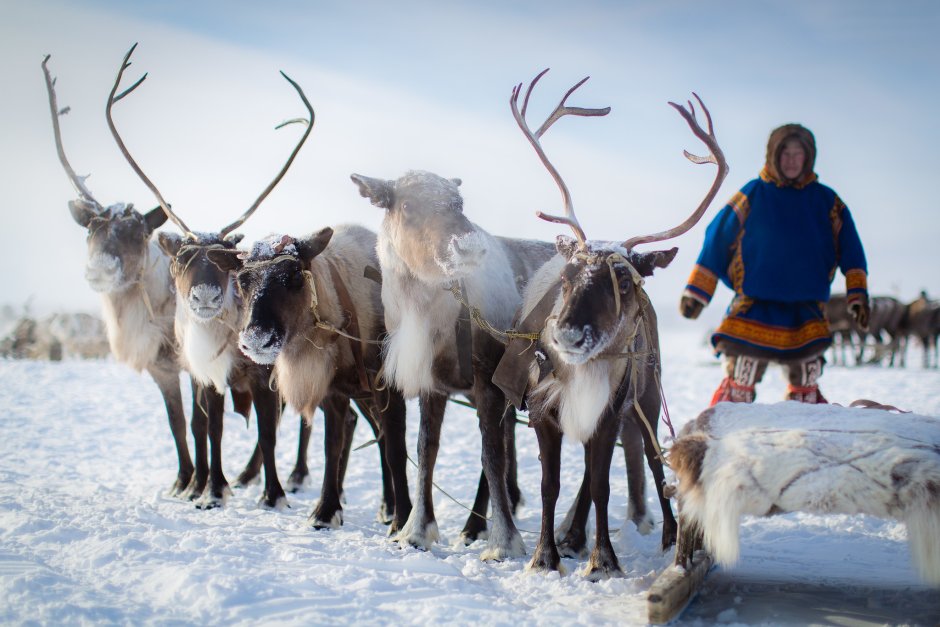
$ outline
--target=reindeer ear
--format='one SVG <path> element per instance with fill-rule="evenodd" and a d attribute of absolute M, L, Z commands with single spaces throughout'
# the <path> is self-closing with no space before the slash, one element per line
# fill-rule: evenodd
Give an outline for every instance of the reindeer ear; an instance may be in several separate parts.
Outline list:
<path fill-rule="evenodd" d="M 75 222 L 86 229 L 92 219 L 98 215 L 93 204 L 88 203 L 81 199 L 76 199 L 68 202 L 69 210 Z"/>
<path fill-rule="evenodd" d="M 394 201 L 394 197 L 393 182 L 385 180 L 372 178 L 352 173 L 351 177 L 352 181 L 357 184 L 361 196 L 368 198 L 373 205 L 384 209 L 388 209 L 392 208 Z"/>
<path fill-rule="evenodd" d="M 165 223 L 167 219 L 167 215 L 159 205 L 144 215 L 144 220 L 148 230 L 148 234 L 154 231 Z"/>
<path fill-rule="evenodd" d="M 652 276 L 655 268 L 664 268 L 668 266 L 675 257 L 678 251 L 678 247 L 674 247 L 665 251 L 655 251 L 647 253 L 634 253 L 630 256 L 630 260 L 641 276 L 647 277 Z"/>
<path fill-rule="evenodd" d="M 305 239 L 294 241 L 300 257 L 304 262 L 308 263 L 325 249 L 329 242 L 333 234 L 333 228 L 326 227 Z"/>
<path fill-rule="evenodd" d="M 455 184 L 455 185 L 459 187 L 462 183 L 462 179 L 458 178 L 452 178 L 449 180 Z"/>
<path fill-rule="evenodd" d="M 569 260 L 570 260 L 578 248 L 578 244 L 577 240 L 569 236 L 563 235 L 556 236 L 556 250 L 564 257 Z"/>
<path fill-rule="evenodd" d="M 207 257 L 212 262 L 221 270 L 225 272 L 230 272 L 239 270 L 243 267 L 244 263 L 239 256 L 243 251 L 232 249 L 224 249 L 216 248 L 207 250 Z"/>
<path fill-rule="evenodd" d="M 244 237 L 244 235 L 240 233 L 235 233 L 237 234 L 233 234 L 227 235 L 224 239 L 224 241 L 228 242 L 234 245 L 236 245 L 242 241 Z"/>
<path fill-rule="evenodd" d="M 182 237 L 179 235 L 174 233 L 160 232 L 157 237 L 159 246 L 171 259 L 175 258 L 181 247 L 182 243 Z"/>

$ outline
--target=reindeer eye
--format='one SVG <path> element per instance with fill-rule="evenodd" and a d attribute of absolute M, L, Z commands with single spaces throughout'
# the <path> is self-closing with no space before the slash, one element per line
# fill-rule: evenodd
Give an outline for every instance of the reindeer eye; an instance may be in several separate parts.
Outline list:
<path fill-rule="evenodd" d="M 404 201 L 400 203 L 399 207 L 401 211 L 407 211 L 408 207 L 408 206 L 407 202 Z"/>

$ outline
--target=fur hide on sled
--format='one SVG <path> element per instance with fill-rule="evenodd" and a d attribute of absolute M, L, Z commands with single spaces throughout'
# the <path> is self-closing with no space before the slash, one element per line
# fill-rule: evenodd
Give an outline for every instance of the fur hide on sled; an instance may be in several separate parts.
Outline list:
<path fill-rule="evenodd" d="M 685 426 L 669 452 L 668 460 L 678 479 L 680 526 L 699 530 L 703 544 L 719 564 L 732 565 L 739 556 L 739 523 L 742 515 L 766 516 L 790 512 L 866 514 L 905 522 L 911 554 L 922 579 L 940 588 L 940 419 L 908 413 L 900 414 L 878 409 L 847 408 L 834 405 L 808 405 L 790 401 L 773 405 L 719 403 Z"/>

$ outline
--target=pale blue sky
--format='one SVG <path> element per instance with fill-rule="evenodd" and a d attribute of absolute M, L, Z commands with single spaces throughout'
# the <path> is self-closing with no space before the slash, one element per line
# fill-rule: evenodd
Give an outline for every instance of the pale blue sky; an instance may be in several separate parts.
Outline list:
<path fill-rule="evenodd" d="M 606 119 L 564 119 L 542 141 L 567 182 L 588 238 L 617 240 L 674 226 L 689 214 L 710 183 L 713 171 L 686 163 L 680 151 L 702 149 L 667 103 L 698 92 L 710 107 L 732 171 L 707 216 L 692 231 L 674 242 L 681 254 L 647 286 L 664 322 L 674 322 L 677 299 L 702 241 L 705 224 L 730 195 L 759 172 L 770 128 L 786 122 L 802 122 L 815 132 L 819 146 L 818 174 L 844 198 L 854 215 L 868 253 L 873 292 L 912 300 L 921 288 L 940 296 L 940 220 L 933 184 L 938 164 L 940 81 L 940 2 L 811 1 L 807 2 L 336 2 L 12 2 L 0 2 L 0 70 L 6 94 L 0 102 L 0 170 L 7 195 L 0 245 L 6 292 L 0 302 L 21 304 L 32 295 L 35 308 L 96 308 L 97 300 L 82 279 L 84 236 L 65 209 L 73 193 L 56 158 L 39 63 L 50 52 L 61 103 L 74 109 L 62 122 L 66 149 L 77 171 L 94 173 L 88 184 L 102 202 L 129 201 L 148 208 L 155 203 L 117 153 L 103 120 L 104 101 L 121 58 L 132 42 L 140 41 L 133 72 L 151 72 L 146 84 L 114 114 L 133 153 L 192 229 L 216 230 L 244 211 L 276 171 L 297 135 L 271 131 L 275 123 L 302 113 L 302 106 L 277 73 L 281 68 L 303 85 L 318 114 L 316 127 L 291 172 L 242 230 L 250 241 L 273 231 L 301 234 L 343 220 L 378 228 L 379 213 L 356 194 L 349 173 L 393 178 L 412 168 L 463 178 L 466 214 L 496 234 L 549 239 L 562 230 L 534 218 L 534 210 L 558 211 L 561 196 L 511 119 L 508 102 L 511 86 L 551 66 L 531 106 L 533 118 L 545 115 L 568 87 L 587 74 L 593 76 L 568 104 L 613 107 Z M 721 290 L 708 316 L 718 317 L 730 296 Z"/>

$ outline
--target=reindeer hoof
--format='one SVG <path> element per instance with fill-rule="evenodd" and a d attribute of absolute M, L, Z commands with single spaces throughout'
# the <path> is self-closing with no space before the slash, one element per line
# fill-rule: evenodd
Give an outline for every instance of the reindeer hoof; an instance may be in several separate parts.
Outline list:
<path fill-rule="evenodd" d="M 309 479 L 309 473 L 305 470 L 301 471 L 295 469 L 288 478 L 286 485 L 287 492 L 296 493 L 302 491 L 305 487 Z"/>
<path fill-rule="evenodd" d="M 343 523 L 343 517 L 342 510 L 338 509 L 328 521 L 315 513 L 308 518 L 309 525 L 315 529 L 337 529 L 341 527 Z"/>

